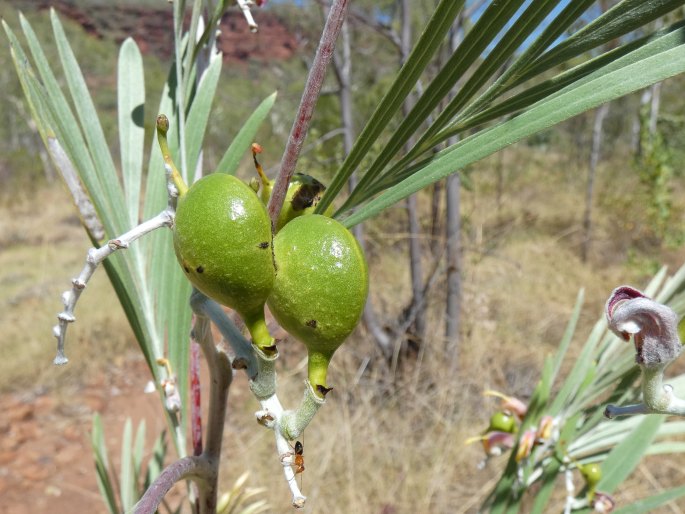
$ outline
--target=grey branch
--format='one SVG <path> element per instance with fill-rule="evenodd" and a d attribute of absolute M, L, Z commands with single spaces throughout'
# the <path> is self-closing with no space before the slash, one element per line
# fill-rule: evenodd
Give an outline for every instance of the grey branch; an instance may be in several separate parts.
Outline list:
<path fill-rule="evenodd" d="M 118 237 L 110 240 L 100 248 L 93 247 L 88 251 L 85 265 L 78 277 L 72 280 L 72 288 L 63 293 L 62 299 L 65 309 L 57 315 L 59 323 L 53 328 L 53 332 L 58 341 L 57 352 L 54 363 L 60 365 L 69 362 L 64 352 L 65 337 L 68 324 L 75 321 L 74 311 L 77 301 L 100 263 L 117 250 L 126 249 L 135 240 L 157 229 L 164 227 L 170 227 L 173 223 L 174 215 L 173 211 L 166 209 L 153 218 L 146 221 Z"/>

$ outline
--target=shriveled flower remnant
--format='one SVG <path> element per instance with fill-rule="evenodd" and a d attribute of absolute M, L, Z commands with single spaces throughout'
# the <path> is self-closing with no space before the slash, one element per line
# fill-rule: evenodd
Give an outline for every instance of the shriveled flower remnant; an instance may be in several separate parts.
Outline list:
<path fill-rule="evenodd" d="M 671 386 L 663 384 L 663 372 L 681 354 L 682 346 L 678 333 L 678 319 L 676 313 L 669 307 L 653 300 L 631 286 L 621 286 L 614 290 L 607 301 L 605 311 L 610 330 L 628 342 L 632 337 L 636 353 L 636 363 L 641 367 L 643 402 L 637 404 L 622 406 L 608 405 L 605 410 L 605 416 L 609 418 L 628 415 L 653 413 L 685 415 L 685 401 L 675 396 Z"/>

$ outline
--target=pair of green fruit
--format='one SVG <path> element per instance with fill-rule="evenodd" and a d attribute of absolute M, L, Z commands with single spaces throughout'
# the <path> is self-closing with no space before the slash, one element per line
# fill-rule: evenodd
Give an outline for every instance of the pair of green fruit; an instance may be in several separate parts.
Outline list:
<path fill-rule="evenodd" d="M 269 334 L 264 317 L 265 302 L 277 321 L 286 331 L 306 345 L 308 352 L 308 379 L 315 391 L 322 397 L 328 391 L 326 380 L 328 365 L 333 354 L 351 333 L 359 321 L 368 294 L 368 274 L 365 258 L 355 238 L 343 225 L 331 218 L 311 213 L 313 207 L 303 206 L 297 200 L 301 195 L 301 188 L 311 183 L 308 178 L 300 177 L 290 184 L 281 217 L 285 222 L 273 237 L 270 219 L 264 203 L 250 186 L 233 176 L 222 173 L 211 174 L 197 181 L 189 188 L 179 187 L 180 176 L 174 179 L 179 190 L 174 228 L 174 248 L 178 260 L 191 283 L 210 298 L 237 311 L 243 319 L 255 345 L 265 352 L 273 351 L 274 341 Z M 166 142 L 166 123 L 158 121 L 158 135 L 165 161 L 171 163 Z"/>

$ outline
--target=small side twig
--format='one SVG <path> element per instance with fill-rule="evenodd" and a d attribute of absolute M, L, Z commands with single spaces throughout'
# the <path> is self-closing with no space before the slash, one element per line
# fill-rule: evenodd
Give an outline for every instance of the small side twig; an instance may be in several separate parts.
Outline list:
<path fill-rule="evenodd" d="M 325 76 L 326 70 L 334 54 L 335 42 L 343 25 L 348 5 L 348 0 L 335 0 L 329 11 L 316 54 L 312 63 L 299 106 L 281 162 L 279 173 L 275 183 L 269 204 L 268 209 L 272 224 L 275 228 L 284 201 L 288 185 L 296 167 L 297 160 L 307 133 L 316 103 L 318 99 Z"/>
<path fill-rule="evenodd" d="M 253 17 L 250 8 L 251 1 L 247 0 L 236 0 L 236 1 L 244 16 L 251 32 L 255 34 L 258 30 L 258 26 Z"/>
<path fill-rule="evenodd" d="M 173 211 L 166 209 L 153 218 L 146 221 L 118 237 L 110 240 L 103 246 L 99 248 L 92 247 L 88 252 L 85 265 L 78 277 L 72 280 L 72 289 L 63 293 L 62 298 L 65 309 L 58 316 L 59 323 L 53 328 L 53 332 L 58 341 L 57 352 L 54 363 L 59 365 L 66 364 L 68 360 L 64 352 L 65 337 L 68 324 L 75 321 L 74 309 L 79 298 L 100 263 L 117 250 L 126 249 L 135 240 L 153 231 L 163 227 L 170 227 L 173 223 L 174 215 Z"/>

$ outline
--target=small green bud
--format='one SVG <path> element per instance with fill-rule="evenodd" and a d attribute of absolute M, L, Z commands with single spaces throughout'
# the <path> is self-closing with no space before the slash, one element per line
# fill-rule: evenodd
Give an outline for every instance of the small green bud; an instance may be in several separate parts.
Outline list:
<path fill-rule="evenodd" d="M 488 432 L 493 431 L 497 431 L 509 433 L 515 433 L 517 428 L 516 423 L 514 417 L 510 412 L 506 411 L 498 411 L 491 416 L 488 429 L 487 430 Z"/>

